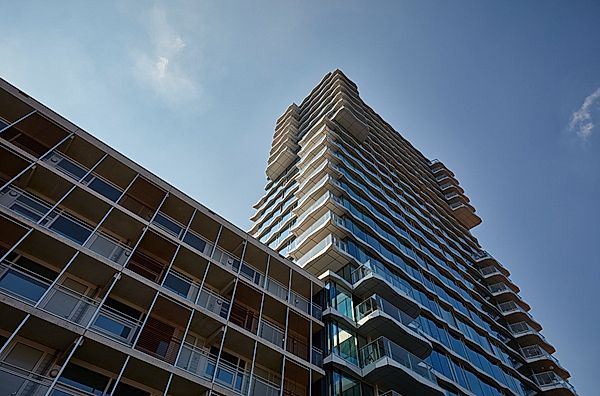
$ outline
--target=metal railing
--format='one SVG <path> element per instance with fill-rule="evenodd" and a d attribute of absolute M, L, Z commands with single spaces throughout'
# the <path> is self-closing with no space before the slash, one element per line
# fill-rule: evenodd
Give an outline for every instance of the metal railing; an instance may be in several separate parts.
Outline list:
<path fill-rule="evenodd" d="M 405 349 L 384 337 L 380 337 L 360 349 L 360 353 L 362 368 L 364 368 L 379 361 L 384 358 L 388 358 L 432 382 L 437 383 L 436 379 L 433 373 L 433 369 L 425 362 Z"/>

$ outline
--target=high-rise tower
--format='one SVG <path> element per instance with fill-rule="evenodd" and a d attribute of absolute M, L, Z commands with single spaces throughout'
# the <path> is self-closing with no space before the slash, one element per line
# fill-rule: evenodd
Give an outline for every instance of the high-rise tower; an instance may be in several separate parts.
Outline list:
<path fill-rule="evenodd" d="M 316 390 L 325 395 L 531 395 L 535 394 L 574 395 L 575 391 L 568 381 L 569 374 L 552 355 L 554 348 L 540 333 L 542 327 L 528 312 L 530 307 L 521 297 L 506 268 L 482 249 L 469 230 L 481 222 L 454 175 L 442 162 L 426 158 L 360 99 L 356 85 L 337 69 L 326 76 L 300 105 L 292 104 L 277 121 L 266 172 L 268 179 L 265 195 L 255 206 L 254 225 L 250 231 L 257 238 L 326 282 L 326 300 L 324 342 L 326 376 Z"/>

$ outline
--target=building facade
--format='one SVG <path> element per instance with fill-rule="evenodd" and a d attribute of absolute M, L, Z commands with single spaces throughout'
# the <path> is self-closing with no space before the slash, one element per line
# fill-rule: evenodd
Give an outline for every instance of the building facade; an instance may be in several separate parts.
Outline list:
<path fill-rule="evenodd" d="M 568 381 L 569 373 L 551 354 L 556 350 L 540 333 L 542 327 L 528 312 L 530 307 L 519 295 L 519 288 L 511 280 L 507 269 L 482 249 L 470 230 L 481 221 L 454 175 L 442 162 L 426 158 L 360 99 L 356 85 L 337 69 L 326 76 L 300 105 L 292 104 L 277 121 L 266 172 L 268 179 L 265 194 L 256 205 L 250 234 L 325 282 L 324 332 L 323 336 L 325 376 L 316 387 L 324 395 L 346 396 L 397 395 L 576 395 Z"/>
<path fill-rule="evenodd" d="M 0 396 L 165 395 L 277 395 L 302 396 L 314 394 L 311 384 L 320 384 L 325 374 L 322 368 L 321 335 L 323 331 L 321 300 L 325 283 L 289 261 L 184 194 L 1 79 L 0 96 Z"/>

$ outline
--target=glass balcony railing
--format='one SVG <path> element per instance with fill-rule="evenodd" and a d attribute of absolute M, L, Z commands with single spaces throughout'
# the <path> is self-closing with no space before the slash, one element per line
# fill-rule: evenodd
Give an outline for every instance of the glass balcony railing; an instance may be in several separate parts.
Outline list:
<path fill-rule="evenodd" d="M 493 294 L 501 293 L 506 292 L 510 292 L 512 291 L 506 284 L 501 282 L 502 283 L 498 283 L 491 285 L 488 286 L 489 291 Z"/>
<path fill-rule="evenodd" d="M 280 396 L 280 388 L 281 378 L 277 378 L 279 376 L 267 375 L 258 372 L 256 367 L 252 379 L 252 387 L 251 396 Z"/>
<path fill-rule="evenodd" d="M 416 331 L 418 331 L 418 326 L 414 319 L 403 311 L 379 296 L 374 294 L 359 304 L 355 307 L 356 315 L 356 320 L 358 321 L 376 311 L 380 311 L 385 313 L 404 325 L 412 328 Z"/>
<path fill-rule="evenodd" d="M 0 291 L 20 299 L 27 303 L 32 305 L 38 302 L 50 285 L 53 282 L 34 272 L 9 261 L 5 259 L 0 265 Z"/>
<path fill-rule="evenodd" d="M 85 244 L 85 247 L 98 254 L 120 265 L 125 265 L 132 251 L 132 248 L 119 241 L 101 232 L 97 231 L 89 238 Z"/>
<path fill-rule="evenodd" d="M 246 395 L 249 389 L 250 377 L 250 372 L 238 366 L 236 366 L 226 361 L 221 359 L 216 369 L 215 378 L 215 382 L 216 382 L 234 391 L 234 392 Z"/>
<path fill-rule="evenodd" d="M 288 299 L 288 288 L 283 285 L 279 282 L 268 276 L 265 283 L 265 289 L 279 298 L 285 301 L 289 300 Z"/>
<path fill-rule="evenodd" d="M 131 317 L 115 309 L 105 305 L 100 308 L 100 311 L 90 328 L 115 340 L 128 346 L 132 346 L 143 322 Z"/>
<path fill-rule="evenodd" d="M 379 276 L 402 292 L 408 297 L 412 298 L 412 291 L 400 278 L 395 275 L 381 263 L 372 261 L 369 260 L 352 272 L 351 277 L 353 285 L 357 283 L 364 278 L 373 274 Z"/>
<path fill-rule="evenodd" d="M 197 304 L 203 308 L 220 316 L 223 318 L 227 319 L 228 314 L 231 303 L 230 300 L 208 289 L 204 288 L 201 291 L 197 301 Z"/>
<path fill-rule="evenodd" d="M 545 337 L 534 329 L 527 323 L 525 322 L 517 322 L 519 323 L 509 324 L 507 326 L 511 333 L 515 336 L 517 336 L 528 333 L 533 333 L 537 335 L 542 339 L 546 341 Z"/>
<path fill-rule="evenodd" d="M 321 250 L 325 249 L 328 245 L 332 245 L 342 252 L 346 252 L 347 250 L 346 244 L 330 233 L 328 236 L 318 243 L 299 259 L 295 261 L 298 266 L 302 267 L 316 256 Z"/>
<path fill-rule="evenodd" d="M 93 299 L 75 291 L 63 285 L 55 285 L 46 295 L 38 307 L 45 311 L 55 315 L 79 326 L 86 327 L 94 315 L 98 306 L 99 302 Z"/>
<path fill-rule="evenodd" d="M 279 326 L 263 318 L 260 325 L 258 334 L 262 338 L 279 347 L 284 348 L 284 344 L 285 334 L 284 330 Z"/>
<path fill-rule="evenodd" d="M 495 274 L 501 274 L 501 272 L 494 266 L 489 266 L 481 269 L 480 272 L 483 276 L 487 276 Z"/>
<path fill-rule="evenodd" d="M 184 242 L 196 249 L 203 254 L 210 255 L 211 251 L 212 251 L 213 243 L 209 241 L 205 238 L 201 236 L 190 230 L 188 230 L 182 240 Z"/>
<path fill-rule="evenodd" d="M 376 363 L 385 358 L 388 358 L 432 382 L 437 383 L 431 367 L 424 361 L 398 345 L 383 337 L 380 337 L 360 349 L 360 355 L 363 368 Z"/>
<path fill-rule="evenodd" d="M 509 301 L 498 304 L 497 306 L 500 311 L 505 314 L 508 314 L 516 312 L 520 312 L 524 314 L 531 319 L 534 320 L 532 316 L 526 311 L 516 303 L 513 301 Z"/>
<path fill-rule="evenodd" d="M 548 372 L 533 374 L 532 378 L 535 383 L 543 390 L 550 388 L 561 387 L 569 390 L 575 395 L 577 395 L 575 388 L 567 381 L 563 379 L 554 372 L 549 370 Z"/>
<path fill-rule="evenodd" d="M 227 268 L 235 272 L 237 272 L 239 268 L 240 262 L 239 258 L 227 252 L 221 248 L 217 246 L 214 251 L 211 257 L 220 263 Z"/>
<path fill-rule="evenodd" d="M 207 351 L 187 343 L 184 343 L 177 359 L 176 366 L 196 376 L 210 380 L 212 379 L 216 365 L 217 357 Z"/>
<path fill-rule="evenodd" d="M 543 358 L 551 360 L 560 367 L 561 365 L 557 358 L 547 352 L 537 344 L 527 346 L 521 348 L 521 355 L 527 360 L 531 360 Z"/>
<path fill-rule="evenodd" d="M 5 362 L 0 362 L 0 395 L 21 395 L 42 396 L 46 394 L 50 387 L 53 381 L 53 379 L 24 369 Z"/>
<path fill-rule="evenodd" d="M 312 348 L 311 355 L 311 363 L 319 367 L 322 367 L 323 363 L 323 351 L 320 349 L 313 346 Z"/>

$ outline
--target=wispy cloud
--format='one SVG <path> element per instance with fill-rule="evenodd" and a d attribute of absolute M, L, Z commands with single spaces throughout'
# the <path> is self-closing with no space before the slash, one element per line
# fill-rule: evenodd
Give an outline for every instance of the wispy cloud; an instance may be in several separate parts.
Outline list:
<path fill-rule="evenodd" d="M 198 97 L 201 88 L 199 82 L 195 80 L 184 62 L 186 47 L 186 42 L 170 22 L 165 8 L 155 5 L 149 12 L 145 20 L 150 42 L 146 51 L 135 51 L 134 56 L 134 65 L 133 72 L 139 81 L 150 88 L 162 99 L 170 103 L 178 103 L 195 99 Z"/>
<path fill-rule="evenodd" d="M 590 95 L 586 97 L 581 107 L 577 111 L 572 114 L 569 126 L 569 130 L 576 133 L 576 134 L 582 141 L 587 142 L 592 135 L 595 126 L 593 118 L 595 110 L 600 107 L 600 88 L 598 88 Z"/>

